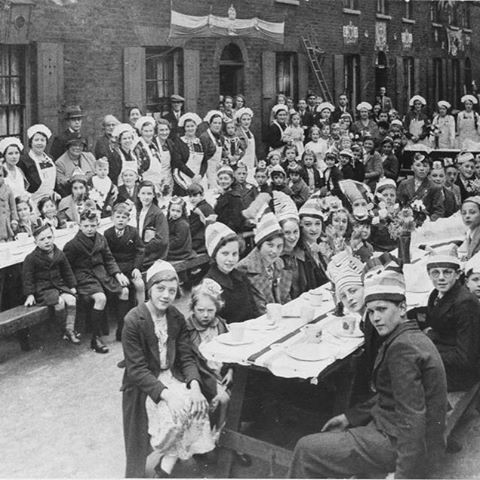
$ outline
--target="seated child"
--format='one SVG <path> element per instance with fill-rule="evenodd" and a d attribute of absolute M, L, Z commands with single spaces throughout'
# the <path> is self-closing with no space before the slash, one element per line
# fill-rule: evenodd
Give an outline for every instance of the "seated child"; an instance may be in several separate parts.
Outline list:
<path fill-rule="evenodd" d="M 181 197 L 175 196 L 170 199 L 167 213 L 169 232 L 169 246 L 167 260 L 170 261 L 180 260 L 189 258 L 195 255 L 192 246 L 192 241 L 189 224 L 187 218 L 186 203 Z"/>
<path fill-rule="evenodd" d="M 282 140 L 287 142 L 287 143 L 296 147 L 297 151 L 297 160 L 303 155 L 304 149 L 304 130 L 301 124 L 301 118 L 299 112 L 295 112 L 290 115 L 290 122 L 286 129 L 283 131 Z"/>
<path fill-rule="evenodd" d="M 480 251 L 480 196 L 477 195 L 469 197 L 462 203 L 461 210 L 462 219 L 467 231 L 465 236 L 465 240 L 459 248 L 458 250 L 458 254 L 461 260 L 464 261 L 468 260 Z"/>
<path fill-rule="evenodd" d="M 268 183 L 268 172 L 267 168 L 257 167 L 255 171 L 255 179 L 257 183 L 257 189 L 259 193 L 271 193 L 272 190 L 271 187 Z"/>
<path fill-rule="evenodd" d="M 429 177 L 432 182 L 440 187 L 443 197 L 444 211 L 444 217 L 448 217 L 452 215 L 458 211 L 460 207 L 459 203 L 458 203 L 454 193 L 446 187 L 446 176 L 445 169 L 442 163 L 438 161 L 434 161 L 429 176 Z"/>
<path fill-rule="evenodd" d="M 301 177 L 301 173 L 302 169 L 299 165 L 293 165 L 288 168 L 288 173 L 290 181 L 289 183 L 289 187 L 292 192 L 291 198 L 294 201 L 297 208 L 298 209 L 305 203 L 310 196 L 310 192 L 308 186 Z"/>
<path fill-rule="evenodd" d="M 234 172 L 235 180 L 234 186 L 233 188 L 239 192 L 242 198 L 242 201 L 245 209 L 248 208 L 253 201 L 258 195 L 258 191 L 256 187 L 247 181 L 248 169 L 245 163 L 241 160 L 237 163 L 237 167 Z"/>
<path fill-rule="evenodd" d="M 217 182 L 222 192 L 218 198 L 214 208 L 215 213 L 217 216 L 217 221 L 226 225 L 237 233 L 243 232 L 246 226 L 246 221 L 241 212 L 244 210 L 243 203 L 240 193 L 231 187 L 234 185 L 234 173 L 231 167 L 227 166 L 222 166 L 217 172 Z"/>
<path fill-rule="evenodd" d="M 118 195 L 115 203 L 123 203 L 128 201 L 135 204 L 137 200 L 138 188 L 138 174 L 136 170 L 127 166 L 122 171 L 120 175 L 123 183 L 118 188 Z"/>
<path fill-rule="evenodd" d="M 18 218 L 13 191 L 11 189 L 5 182 L 5 178 L 8 174 L 5 166 L 0 164 L 0 242 L 10 241 L 14 239 L 14 233 L 18 226 Z"/>
<path fill-rule="evenodd" d="M 287 171 L 289 167 L 293 166 L 298 165 L 297 160 L 298 153 L 296 147 L 293 145 L 287 145 L 283 148 L 283 152 L 284 160 L 281 164 L 284 170 Z"/>
<path fill-rule="evenodd" d="M 76 308 L 76 289 L 77 281 L 70 265 L 64 253 L 54 244 L 54 233 L 52 227 L 48 224 L 39 223 L 33 230 L 33 235 L 36 247 L 24 260 L 22 276 L 24 293 L 27 297 L 24 306 L 31 306 L 36 303 L 54 307 L 55 314 L 65 326 L 63 338 L 73 344 L 81 343 L 75 330 Z"/>
<path fill-rule="evenodd" d="M 371 234 L 371 221 L 370 217 L 360 219 L 354 218 L 352 232 L 350 242 L 350 247 L 351 245 L 353 255 L 359 258 L 364 264 L 373 256 L 373 247 L 368 241 Z"/>
<path fill-rule="evenodd" d="M 95 160 L 95 173 L 89 180 L 89 198 L 95 201 L 98 208 L 101 212 L 101 218 L 107 217 L 111 214 L 113 203 L 118 192 L 116 187 L 109 176 L 109 165 L 108 161 L 105 157 Z"/>
<path fill-rule="evenodd" d="M 41 218 L 44 222 L 49 224 L 53 229 L 61 229 L 66 228 L 66 221 L 59 216 L 57 212 L 57 208 L 54 201 L 49 197 L 42 197 L 38 202 L 37 207 Z"/>
<path fill-rule="evenodd" d="M 286 194 L 290 196 L 292 195 L 292 191 L 288 186 L 286 182 L 286 174 L 284 170 L 279 164 L 271 169 L 270 175 L 271 177 L 271 182 L 272 190 L 281 191 Z"/>
<path fill-rule="evenodd" d="M 301 163 L 303 166 L 301 173 L 302 178 L 309 188 L 310 193 L 317 191 L 324 186 L 324 182 L 322 176 L 320 172 L 315 165 L 316 158 L 313 152 L 306 149 L 302 157 Z"/>
<path fill-rule="evenodd" d="M 351 163 L 353 159 L 353 151 L 349 150 L 344 150 L 340 151 L 339 155 L 340 161 L 340 166 L 339 168 L 344 179 L 354 179 L 355 175 L 353 167 Z"/>
<path fill-rule="evenodd" d="M 106 291 L 118 295 L 118 306 L 119 312 L 127 313 L 129 308 L 128 299 L 129 293 L 128 288 L 129 280 L 120 270 L 111 252 L 105 237 L 96 231 L 100 222 L 98 212 L 89 208 L 85 208 L 80 215 L 79 230 L 75 237 L 64 246 L 64 253 L 69 261 L 77 281 L 77 290 L 79 294 L 93 301 L 93 307 L 90 318 L 92 330 L 91 349 L 98 353 L 108 353 L 109 349 L 104 345 L 100 338 L 102 333 L 101 325 L 107 300 Z"/>
<path fill-rule="evenodd" d="M 204 393 L 210 405 L 210 416 L 212 420 L 214 430 L 219 433 L 225 422 L 227 409 L 230 398 L 230 389 L 233 377 L 233 369 L 221 363 L 208 360 L 202 355 L 199 348 L 202 343 L 210 341 L 219 335 L 227 332 L 226 322 L 216 314 L 223 307 L 222 290 L 219 284 L 211 279 L 204 279 L 199 285 L 193 288 L 190 305 L 190 315 L 186 321 L 192 347 L 204 388 Z"/>
<path fill-rule="evenodd" d="M 33 230 L 35 219 L 33 212 L 33 208 L 28 197 L 26 196 L 20 196 L 15 199 L 15 201 L 18 217 L 18 225 L 16 233 L 26 233 L 30 236 L 34 235 L 33 234 Z"/>
<path fill-rule="evenodd" d="M 354 173 L 354 180 L 361 182 L 363 182 L 365 178 L 365 166 L 363 162 L 363 150 L 361 146 L 357 144 L 353 144 L 351 148 L 353 154 L 352 165 Z"/>
<path fill-rule="evenodd" d="M 270 173 L 272 168 L 276 166 L 276 165 L 280 165 L 281 161 L 281 156 L 279 152 L 275 150 L 272 151 L 268 153 L 267 160 L 268 165 L 267 168 L 270 175 Z"/>
<path fill-rule="evenodd" d="M 137 230 L 129 224 L 131 213 L 129 206 L 125 203 L 119 203 L 113 206 L 112 215 L 112 220 L 113 226 L 109 228 L 104 232 L 104 236 L 107 242 L 111 252 L 120 270 L 134 287 L 137 304 L 142 304 L 145 300 L 145 286 L 142 277 L 141 269 L 143 264 L 144 258 L 145 248 Z M 116 311 L 117 322 L 116 339 L 120 342 L 123 325 L 123 319 L 128 310 L 126 311 Z M 115 302 L 119 310 L 123 307 L 127 308 L 131 306 L 120 301 L 119 303 Z"/>
<path fill-rule="evenodd" d="M 338 182 L 343 179 L 342 173 L 336 164 L 337 164 L 337 155 L 332 152 L 328 152 L 325 156 L 325 160 L 326 168 L 324 172 L 324 178 L 326 190 L 333 195 L 337 196 L 341 196 L 341 193 Z"/>
<path fill-rule="evenodd" d="M 328 137 L 321 138 L 321 131 L 319 127 L 313 126 L 310 130 L 310 140 L 305 146 L 305 150 L 309 150 L 313 152 L 316 158 L 316 166 L 319 171 L 323 173 L 326 167 L 324 160 L 325 154 L 327 153 L 329 146 Z M 329 126 L 325 125 L 323 128 L 325 132 L 329 131 Z"/>
<path fill-rule="evenodd" d="M 231 118 L 225 125 L 225 134 L 223 138 L 223 146 L 222 155 L 223 163 L 230 166 L 235 170 L 237 166 L 238 161 L 242 158 L 245 152 L 243 149 L 241 140 L 238 136 L 236 132 L 236 128 L 235 123 Z"/>
<path fill-rule="evenodd" d="M 188 192 L 192 208 L 189 217 L 189 224 L 192 241 L 192 247 L 195 252 L 200 253 L 206 253 L 205 240 L 205 230 L 209 217 L 215 214 L 213 208 L 204 198 L 204 189 L 202 185 L 198 183 L 192 183 L 188 188 Z"/>

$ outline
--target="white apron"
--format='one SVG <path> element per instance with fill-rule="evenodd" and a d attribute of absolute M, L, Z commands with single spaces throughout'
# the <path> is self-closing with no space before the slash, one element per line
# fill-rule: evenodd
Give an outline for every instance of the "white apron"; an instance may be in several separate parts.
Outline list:
<path fill-rule="evenodd" d="M 281 156 L 283 156 L 283 152 L 284 146 L 282 146 L 275 149 L 270 147 L 270 153 L 274 152 Z M 277 126 L 280 131 L 280 134 L 282 138 L 283 134 L 284 131 L 280 125 L 277 121 L 274 121 L 273 124 Z"/>
<path fill-rule="evenodd" d="M 254 178 L 256 163 L 255 139 L 253 133 L 250 132 L 250 139 L 245 131 L 245 136 L 247 141 L 247 145 L 243 158 L 242 156 L 242 161 L 246 164 L 247 168 L 247 182 L 252 183 L 256 185 L 256 182 Z"/>
<path fill-rule="evenodd" d="M 410 123 L 409 128 L 409 133 L 413 136 L 414 136 L 418 137 L 423 134 L 423 127 L 426 121 L 422 120 L 418 120 L 414 118 L 413 118 Z M 417 144 L 422 144 L 426 146 L 430 147 L 431 145 L 428 135 L 423 139 L 418 141 Z M 408 140 L 408 144 L 412 145 L 416 143 L 411 140 Z"/>
<path fill-rule="evenodd" d="M 199 175 L 201 167 L 204 157 L 204 152 L 198 152 L 193 149 L 194 147 L 185 142 L 188 146 L 190 151 L 186 166 L 193 172 L 195 176 Z M 192 184 L 192 179 L 184 173 L 176 169 L 174 175 L 175 182 L 185 190 Z M 197 141 L 200 143 L 197 138 L 196 142 Z M 183 138 L 180 140 L 184 141 Z M 203 186 L 206 187 L 206 185 Z"/>
<path fill-rule="evenodd" d="M 42 198 L 47 196 L 49 197 L 53 194 L 56 180 L 56 168 L 54 163 L 52 159 L 45 154 L 43 160 L 37 161 L 33 155 L 29 155 L 33 161 L 36 167 L 40 177 L 41 183 L 37 191 L 33 193 L 31 198 L 33 205 L 37 205 L 38 201 Z M 47 166 L 48 163 L 51 166 Z"/>
<path fill-rule="evenodd" d="M 217 179 L 217 172 L 218 168 L 221 163 L 222 155 L 222 146 L 218 146 L 216 139 L 209 128 L 207 131 L 216 148 L 215 154 L 208 160 L 207 169 L 206 173 L 208 189 L 214 189 L 218 188 Z"/>

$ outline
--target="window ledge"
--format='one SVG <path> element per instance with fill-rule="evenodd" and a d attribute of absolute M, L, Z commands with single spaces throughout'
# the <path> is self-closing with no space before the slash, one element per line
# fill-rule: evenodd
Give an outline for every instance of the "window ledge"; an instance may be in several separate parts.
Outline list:
<path fill-rule="evenodd" d="M 439 23 L 433 22 L 432 23 L 432 27 L 437 28 L 443 28 L 443 25 Z"/>
<path fill-rule="evenodd" d="M 463 28 L 463 32 L 466 33 L 471 33 L 473 32 L 471 28 Z"/>
<path fill-rule="evenodd" d="M 407 18 L 402 18 L 402 22 L 408 24 L 415 24 L 416 22 L 416 20 Z"/>
<path fill-rule="evenodd" d="M 356 10 L 347 8 L 343 8 L 343 13 L 353 15 L 361 15 L 361 11 L 360 10 Z"/>
<path fill-rule="evenodd" d="M 292 5 L 296 5 L 296 6 L 300 5 L 300 0 L 275 0 L 275 3 L 278 3 Z"/>
<path fill-rule="evenodd" d="M 457 26 L 449 25 L 449 28 L 452 30 L 458 31 L 461 29 Z"/>
<path fill-rule="evenodd" d="M 382 20 L 392 20 L 392 16 L 391 15 L 387 15 L 382 13 L 376 13 L 376 18 Z"/>

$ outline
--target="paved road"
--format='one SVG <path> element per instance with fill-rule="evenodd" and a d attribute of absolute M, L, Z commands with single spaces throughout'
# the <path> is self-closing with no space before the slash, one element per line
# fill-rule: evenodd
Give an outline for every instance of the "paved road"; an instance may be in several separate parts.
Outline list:
<path fill-rule="evenodd" d="M 20 351 L 14 339 L 0 339 L 0 404 L 2 408 L 0 419 L 0 478 L 25 478 L 122 478 L 124 471 L 124 451 L 121 420 L 121 395 L 119 391 L 122 372 L 115 364 L 122 358 L 121 345 L 109 338 L 110 353 L 106 355 L 95 354 L 89 350 L 87 338 L 79 348 L 62 342 L 51 326 L 44 325 L 34 328 L 32 337 L 33 351 L 25 353 Z M 455 455 L 446 455 L 446 464 L 441 476 L 448 478 L 480 478 L 480 416 L 473 414 L 459 433 L 465 448 Z M 187 477 L 214 477 L 215 471 L 214 467 L 204 468 L 192 460 L 179 466 L 175 471 L 176 476 Z M 255 462 L 249 469 L 235 467 L 234 476 L 250 478 L 267 476 L 269 469 L 265 463 Z"/>

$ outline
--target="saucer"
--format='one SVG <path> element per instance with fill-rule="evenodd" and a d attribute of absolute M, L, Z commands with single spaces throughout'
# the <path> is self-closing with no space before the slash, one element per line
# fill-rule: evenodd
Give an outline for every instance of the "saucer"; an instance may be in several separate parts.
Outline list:
<path fill-rule="evenodd" d="M 316 361 L 325 360 L 332 357 L 331 353 L 322 348 L 322 342 L 318 343 L 306 343 L 296 344 L 291 346 L 285 349 L 285 353 L 289 356 L 297 360 L 305 361 L 309 361 L 311 362 Z"/>
<path fill-rule="evenodd" d="M 245 337 L 241 340 L 235 340 L 230 333 L 224 333 L 226 334 L 219 335 L 216 339 L 217 341 L 226 345 L 235 346 L 237 346 L 249 344 L 253 342 L 253 340 Z"/>

